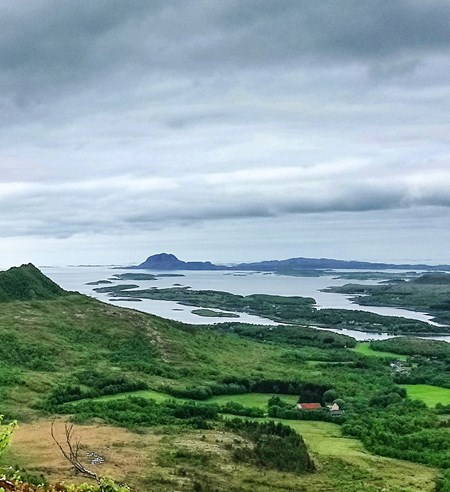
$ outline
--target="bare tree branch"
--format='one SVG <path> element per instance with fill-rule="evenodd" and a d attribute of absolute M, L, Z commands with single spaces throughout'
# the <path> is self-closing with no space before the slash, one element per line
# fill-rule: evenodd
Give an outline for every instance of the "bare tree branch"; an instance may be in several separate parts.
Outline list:
<path fill-rule="evenodd" d="M 74 437 L 74 425 L 65 423 L 65 440 L 66 448 L 59 442 L 54 433 L 54 422 L 52 422 L 51 429 L 51 435 L 66 460 L 69 461 L 76 471 L 87 477 L 96 480 L 99 484 L 100 482 L 99 476 L 94 472 L 86 468 L 79 460 L 79 451 L 81 446 L 81 442 L 80 438 Z"/>

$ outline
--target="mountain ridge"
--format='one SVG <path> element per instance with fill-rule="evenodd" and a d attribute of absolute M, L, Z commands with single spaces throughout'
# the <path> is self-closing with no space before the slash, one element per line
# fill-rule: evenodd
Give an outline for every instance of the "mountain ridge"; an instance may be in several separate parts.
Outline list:
<path fill-rule="evenodd" d="M 180 260 L 173 254 L 169 253 L 159 253 L 150 256 L 143 262 L 136 266 L 126 267 L 133 269 L 166 270 L 236 270 L 259 271 L 292 271 L 330 269 L 350 269 L 348 270 L 361 269 L 365 270 L 372 269 L 386 269 L 403 270 L 408 269 L 432 271 L 450 271 L 450 265 L 404 264 L 399 264 L 350 260 L 342 260 L 326 258 L 315 258 L 299 257 L 282 260 L 267 260 L 256 262 L 240 263 L 232 266 L 226 265 L 218 265 L 208 261 L 204 261 L 188 262 Z"/>

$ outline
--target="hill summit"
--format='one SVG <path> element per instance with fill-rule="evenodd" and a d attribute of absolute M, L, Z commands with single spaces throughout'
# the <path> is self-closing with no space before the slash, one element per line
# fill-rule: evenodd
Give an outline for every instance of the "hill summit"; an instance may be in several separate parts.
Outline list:
<path fill-rule="evenodd" d="M 33 264 L 29 263 L 18 267 L 12 267 L 6 271 L 0 272 L 0 301 L 4 302 L 21 300 L 19 301 L 37 300 L 52 299 L 65 294 L 64 290 L 46 276 L 37 268 Z"/>

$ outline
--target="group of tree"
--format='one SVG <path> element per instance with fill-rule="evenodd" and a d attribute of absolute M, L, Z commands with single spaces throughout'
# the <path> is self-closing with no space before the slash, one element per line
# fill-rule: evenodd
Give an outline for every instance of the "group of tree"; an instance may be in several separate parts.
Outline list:
<path fill-rule="evenodd" d="M 304 473 L 310 473 L 315 471 L 315 465 L 309 454 L 302 437 L 294 431 L 291 427 L 271 421 L 263 423 L 239 419 L 234 419 L 226 422 L 225 427 L 234 432 L 242 435 L 253 443 L 253 446 L 243 445 L 235 449 L 233 455 L 236 462 L 249 462 L 264 468 L 271 468 L 285 472 Z"/>
<path fill-rule="evenodd" d="M 437 421 L 435 413 L 426 407 L 424 403 L 406 398 L 406 393 L 404 389 L 396 386 L 378 392 L 367 402 L 359 402 L 347 413 L 346 420 L 342 427 L 343 433 L 360 439 L 368 450 L 376 454 L 399 459 L 403 459 L 441 468 L 450 468 L 450 432 L 446 429 L 441 427 Z"/>
<path fill-rule="evenodd" d="M 147 389 L 147 383 L 137 380 L 131 380 L 124 376 L 120 375 L 106 375 L 94 370 L 86 370 L 76 373 L 73 377 L 72 382 L 55 386 L 51 392 L 41 405 L 41 408 L 49 411 L 65 403 L 107 395 L 112 395 L 127 392 L 132 392 Z"/>

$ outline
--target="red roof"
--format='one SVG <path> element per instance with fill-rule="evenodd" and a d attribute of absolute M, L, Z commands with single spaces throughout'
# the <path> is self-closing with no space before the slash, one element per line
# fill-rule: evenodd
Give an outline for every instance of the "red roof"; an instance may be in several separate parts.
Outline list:
<path fill-rule="evenodd" d="M 302 403 L 298 406 L 300 406 L 302 410 L 316 410 L 321 408 L 321 404 L 319 403 Z"/>

